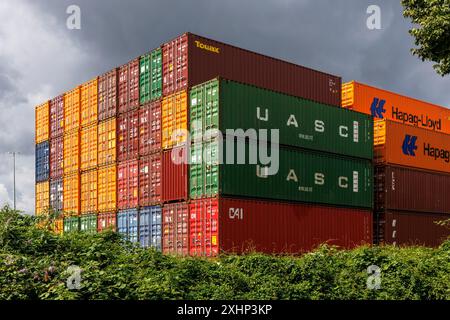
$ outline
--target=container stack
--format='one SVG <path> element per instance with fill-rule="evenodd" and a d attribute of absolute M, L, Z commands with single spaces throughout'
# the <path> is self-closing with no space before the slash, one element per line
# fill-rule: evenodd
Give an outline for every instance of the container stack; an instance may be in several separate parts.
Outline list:
<path fill-rule="evenodd" d="M 351 82 L 343 85 L 343 107 L 370 114 L 375 117 L 374 134 L 375 172 L 375 202 L 374 239 L 376 243 L 385 243 L 397 245 L 410 244 L 437 246 L 449 235 L 449 230 L 435 223 L 450 218 L 450 201 L 446 195 L 450 188 L 450 113 L 449 109 L 355 82 Z"/>

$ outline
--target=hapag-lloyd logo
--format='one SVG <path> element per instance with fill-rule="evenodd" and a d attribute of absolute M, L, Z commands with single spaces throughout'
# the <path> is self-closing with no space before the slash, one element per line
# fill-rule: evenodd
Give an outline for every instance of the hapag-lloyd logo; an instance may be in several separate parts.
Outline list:
<path fill-rule="evenodd" d="M 450 161 L 450 150 L 438 148 L 433 146 L 429 143 L 424 141 L 423 146 L 423 152 L 424 156 L 430 157 L 435 160 L 440 159 L 444 160 L 444 162 L 449 163 Z M 417 143 L 418 137 L 406 134 L 402 144 L 402 151 L 404 155 L 416 157 L 416 151 L 418 148 Z"/>
<path fill-rule="evenodd" d="M 417 140 L 417 136 L 405 135 L 405 137 L 402 146 L 402 150 L 403 154 L 410 156 L 415 156 L 415 150 L 417 150 L 416 142 Z"/>
<path fill-rule="evenodd" d="M 392 106 L 391 111 L 391 119 L 396 120 L 400 122 L 422 127 L 429 128 L 433 130 L 442 130 L 442 119 L 432 119 L 427 116 L 429 115 L 419 115 L 406 112 L 403 111 L 397 107 Z M 386 109 L 384 107 L 386 103 L 386 100 L 380 99 L 375 96 L 370 107 L 370 112 L 373 117 L 382 119 L 385 118 Z"/>

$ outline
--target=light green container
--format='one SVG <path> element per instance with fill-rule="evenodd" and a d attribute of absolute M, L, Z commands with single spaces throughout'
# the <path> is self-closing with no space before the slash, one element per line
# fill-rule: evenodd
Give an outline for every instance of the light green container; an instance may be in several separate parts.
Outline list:
<path fill-rule="evenodd" d="M 140 61 L 140 103 L 143 104 L 153 100 L 159 99 L 162 95 L 162 53 L 160 48 L 158 48 L 149 53 L 145 55 L 141 56 Z"/>
<path fill-rule="evenodd" d="M 74 232 L 79 231 L 80 225 L 80 221 L 79 217 L 65 217 L 64 220 L 63 227 L 64 233 Z"/>
<path fill-rule="evenodd" d="M 90 214 L 88 215 L 82 215 L 80 218 L 80 231 L 90 233 L 96 233 L 97 231 L 97 215 L 95 214 Z"/>

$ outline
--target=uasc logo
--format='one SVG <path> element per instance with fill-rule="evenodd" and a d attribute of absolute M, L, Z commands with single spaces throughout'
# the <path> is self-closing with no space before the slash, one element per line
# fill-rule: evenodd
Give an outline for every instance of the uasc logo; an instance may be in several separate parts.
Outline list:
<path fill-rule="evenodd" d="M 406 155 L 411 156 L 415 156 L 415 150 L 417 150 L 416 141 L 417 143 L 417 136 L 405 135 L 405 138 L 402 145 L 402 152 Z"/>
<path fill-rule="evenodd" d="M 201 41 L 195 41 L 196 45 L 196 47 L 200 48 L 204 50 L 205 50 L 219 54 L 220 52 L 220 48 L 212 46 L 213 45 L 209 45 L 199 42 Z"/>

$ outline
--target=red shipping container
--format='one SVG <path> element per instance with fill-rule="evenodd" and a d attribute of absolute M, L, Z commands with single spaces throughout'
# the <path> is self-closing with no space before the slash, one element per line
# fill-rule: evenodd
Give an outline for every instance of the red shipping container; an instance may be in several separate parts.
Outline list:
<path fill-rule="evenodd" d="M 145 104 L 146 105 L 142 106 L 139 112 L 139 155 L 142 156 L 152 153 L 161 151 L 161 102 L 162 101 L 158 100 L 153 102 Z"/>
<path fill-rule="evenodd" d="M 145 156 L 140 158 L 139 163 L 139 206 L 148 206 L 160 203 L 161 201 L 161 159 L 162 161 L 161 153 L 157 153 L 151 155 Z"/>
<path fill-rule="evenodd" d="M 118 68 L 110 71 L 99 77 L 98 82 L 98 116 L 99 122 L 109 118 L 116 116 L 118 100 L 118 93 L 117 95 L 118 87 Z"/>
<path fill-rule="evenodd" d="M 378 212 L 386 209 L 421 212 L 438 213 L 450 212 L 450 198 L 447 194 L 450 189 L 450 175 L 448 174 L 396 166 L 381 166 L 375 168 L 375 207 Z"/>
<path fill-rule="evenodd" d="M 189 33 L 185 34 L 163 45 L 163 94 L 166 96 L 212 79 L 218 76 L 295 96 L 340 107 L 341 103 L 341 78 L 336 76 L 263 55 Z"/>
<path fill-rule="evenodd" d="M 116 228 L 116 213 L 114 212 L 106 212 L 104 213 L 99 213 L 97 217 L 97 231 L 100 232 L 107 229 L 112 229 L 114 232 Z"/>
<path fill-rule="evenodd" d="M 117 121 L 117 155 L 118 161 L 123 161 L 130 160 L 138 158 L 139 146 L 139 110 L 135 110 L 124 114 L 119 115 Z"/>
<path fill-rule="evenodd" d="M 50 138 L 55 138 L 63 135 L 64 129 L 64 94 L 54 98 L 50 102 Z"/>
<path fill-rule="evenodd" d="M 187 147 L 182 146 L 167 150 L 162 153 L 162 202 L 168 202 L 186 200 L 188 199 L 189 168 L 186 161 L 187 153 Z"/>
<path fill-rule="evenodd" d="M 63 152 L 64 140 L 63 136 L 59 136 L 54 138 L 50 140 L 50 175 L 51 179 L 55 179 L 59 178 L 63 176 L 63 166 L 64 154 Z"/>
<path fill-rule="evenodd" d="M 118 164 L 117 173 L 117 187 L 118 209 L 125 209 L 134 208 L 138 207 L 138 197 L 139 179 L 138 160 L 132 160 L 124 162 Z"/>
<path fill-rule="evenodd" d="M 164 205 L 162 210 L 163 228 L 163 254 L 169 254 L 185 256 L 189 255 L 189 205 L 183 202 Z"/>
<path fill-rule="evenodd" d="M 190 256 L 216 256 L 222 252 L 235 253 L 243 253 L 250 250 L 267 253 L 297 253 L 310 250 L 322 243 L 337 245 L 346 248 L 350 248 L 363 244 L 372 244 L 372 236 L 373 218 L 371 210 L 301 204 L 261 200 L 226 198 L 208 198 L 190 202 Z"/>
<path fill-rule="evenodd" d="M 443 226 L 439 226 L 434 222 L 450 219 L 450 214 L 429 214 L 418 212 L 394 211 L 387 211 L 375 214 L 375 226 L 374 235 L 377 243 L 397 245 L 423 245 L 431 247 L 437 247 L 446 239 L 450 236 L 450 229 Z"/>
<path fill-rule="evenodd" d="M 119 96 L 118 113 L 124 113 L 139 107 L 139 58 L 137 58 L 124 65 L 119 68 L 118 95 Z"/>

